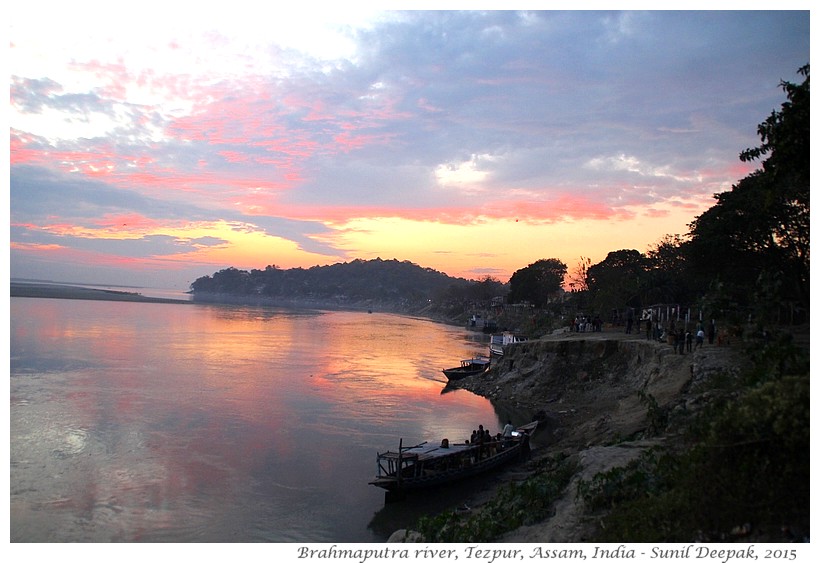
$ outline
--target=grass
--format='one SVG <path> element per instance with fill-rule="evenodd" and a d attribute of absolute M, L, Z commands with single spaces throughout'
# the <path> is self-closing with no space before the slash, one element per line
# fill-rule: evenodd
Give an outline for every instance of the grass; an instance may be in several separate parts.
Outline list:
<path fill-rule="evenodd" d="M 493 499 L 485 504 L 476 512 L 464 515 L 452 510 L 433 516 L 420 518 L 417 528 L 427 542 L 490 542 L 521 526 L 538 522 L 550 516 L 554 502 L 562 495 L 577 469 L 576 465 L 563 456 L 553 456 L 541 460 L 534 475 L 522 482 L 512 482 L 501 488 Z"/>

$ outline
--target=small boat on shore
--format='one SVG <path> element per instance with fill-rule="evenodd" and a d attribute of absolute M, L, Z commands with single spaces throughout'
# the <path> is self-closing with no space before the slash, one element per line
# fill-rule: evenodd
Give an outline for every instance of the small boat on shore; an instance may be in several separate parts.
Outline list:
<path fill-rule="evenodd" d="M 472 358 L 470 359 L 462 360 L 460 366 L 451 368 L 443 369 L 442 371 L 448 379 L 450 381 L 458 380 L 466 377 L 483 373 L 490 367 L 490 360 L 485 358 Z"/>
<path fill-rule="evenodd" d="M 489 349 L 491 357 L 503 357 L 504 353 L 504 347 L 510 344 L 526 341 L 526 338 L 517 336 L 511 332 L 503 332 L 505 333 L 491 335 Z"/>
<path fill-rule="evenodd" d="M 377 476 L 369 483 L 387 490 L 386 500 L 396 500 L 408 491 L 431 488 L 471 477 L 520 458 L 528 453 L 530 446 L 529 441 L 538 426 L 538 420 L 516 428 L 510 437 L 481 443 L 450 443 L 446 438 L 439 444 L 430 444 L 426 442 L 410 447 L 403 447 L 400 440 L 398 451 L 388 451 L 377 454 Z"/>

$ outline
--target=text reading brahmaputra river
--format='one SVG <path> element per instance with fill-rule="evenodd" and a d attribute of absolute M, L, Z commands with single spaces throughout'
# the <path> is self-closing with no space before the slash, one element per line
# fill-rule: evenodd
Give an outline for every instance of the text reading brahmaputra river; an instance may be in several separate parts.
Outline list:
<path fill-rule="evenodd" d="M 297 547 L 297 559 L 321 560 L 325 559 L 365 563 L 383 560 L 408 559 L 419 561 L 428 560 L 467 561 L 471 563 L 503 563 L 515 561 L 564 560 L 690 560 L 706 563 L 730 563 L 763 560 L 797 561 L 799 552 L 797 548 L 768 547 L 763 548 L 753 545 L 745 545 L 730 548 L 691 544 L 673 548 L 641 545 L 638 549 L 624 545 L 608 547 L 594 546 L 563 548 L 536 546 L 521 548 L 503 548 L 473 545 L 455 547 L 441 547 L 421 546 L 415 547 L 343 548 L 335 545 L 321 548 Z"/>

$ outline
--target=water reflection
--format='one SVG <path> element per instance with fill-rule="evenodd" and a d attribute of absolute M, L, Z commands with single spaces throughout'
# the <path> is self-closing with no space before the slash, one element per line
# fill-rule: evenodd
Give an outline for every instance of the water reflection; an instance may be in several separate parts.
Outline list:
<path fill-rule="evenodd" d="M 463 391 L 442 394 L 441 368 L 485 350 L 485 344 L 463 329 L 389 315 L 356 313 L 298 313 L 259 308 L 102 302 L 13 298 L 11 304 L 11 540 L 20 541 L 381 541 L 383 532 L 369 525 L 372 515 L 383 508 L 383 492 L 366 484 L 373 474 L 376 450 L 394 447 L 401 437 L 407 442 L 466 436 L 479 422 L 489 426 L 499 422 L 488 401 Z"/>

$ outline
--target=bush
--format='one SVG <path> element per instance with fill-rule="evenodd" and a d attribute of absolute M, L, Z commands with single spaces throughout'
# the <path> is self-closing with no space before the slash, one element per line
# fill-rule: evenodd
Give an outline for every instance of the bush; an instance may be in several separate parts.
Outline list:
<path fill-rule="evenodd" d="M 579 483 L 578 494 L 591 514 L 600 515 L 601 527 L 596 542 L 653 542 L 730 541 L 738 531 L 755 533 L 759 540 L 783 540 L 781 529 L 808 530 L 809 518 L 810 452 L 809 429 L 809 377 L 805 374 L 767 382 L 742 394 L 735 400 L 715 407 L 701 415 L 689 435 L 689 446 L 679 451 L 651 451 L 627 466 L 597 475 L 591 481 Z"/>
<path fill-rule="evenodd" d="M 495 497 L 474 514 L 462 515 L 454 511 L 448 511 L 433 517 L 422 517 L 417 524 L 417 529 L 423 536 L 426 542 L 491 542 L 504 534 L 521 526 L 536 523 L 550 516 L 553 504 L 565 489 L 577 469 L 576 464 L 569 462 L 565 457 L 554 456 L 546 459 L 533 477 L 519 483 L 510 483 L 499 491 Z"/>

